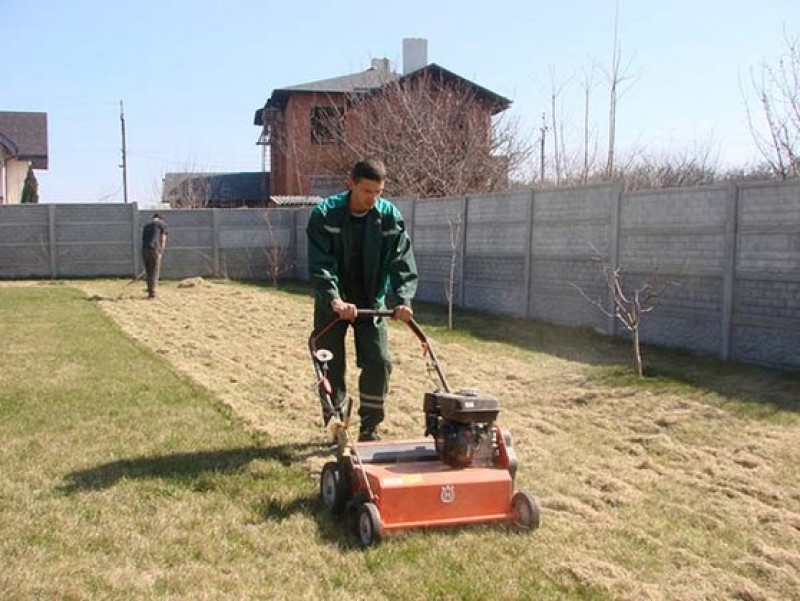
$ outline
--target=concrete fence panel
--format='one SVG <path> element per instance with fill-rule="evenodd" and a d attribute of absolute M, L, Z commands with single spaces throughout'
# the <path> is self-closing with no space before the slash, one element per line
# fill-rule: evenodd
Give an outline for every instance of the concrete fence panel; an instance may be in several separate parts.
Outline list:
<path fill-rule="evenodd" d="M 731 331 L 731 358 L 742 361 L 800 369 L 800 182 L 791 183 L 748 185 L 740 187 L 738 199 L 738 225 L 736 233 L 735 279 Z"/>
<path fill-rule="evenodd" d="M 55 242 L 51 247 L 51 252 L 55 253 L 54 262 L 57 267 L 57 275 L 71 277 L 116 277 L 121 273 L 130 274 L 132 269 L 131 252 L 131 240 L 132 214 L 131 207 L 107 204 L 97 205 L 65 204 L 55 205 Z"/>
<path fill-rule="evenodd" d="M 209 277 L 222 274 L 216 271 L 214 247 L 215 247 L 213 209 L 198 209 L 194 210 L 178 210 L 162 211 L 168 230 L 167 248 L 162 265 L 162 277 L 166 279 L 181 279 L 198 276 Z M 140 229 L 151 220 L 149 212 L 143 212 L 140 216 Z M 135 252 L 141 252 L 138 247 Z"/>
<path fill-rule="evenodd" d="M 55 205 L 11 205 L 4 206 L 0 212 L 0 274 L 4 278 L 47 278 L 56 276 L 52 262 L 52 240 L 55 230 L 50 227 Z"/>
<path fill-rule="evenodd" d="M 586 300 L 583 295 L 598 302 L 608 310 L 608 296 L 602 271 L 603 263 L 611 264 L 615 251 L 615 241 L 612 237 L 620 191 L 619 185 L 604 185 L 582 188 L 558 189 L 534 192 L 533 202 L 530 249 L 530 290 L 528 296 L 528 317 L 562 324 L 586 326 L 605 332 L 613 331 L 609 320 L 603 312 Z"/>
<path fill-rule="evenodd" d="M 623 195 L 620 184 L 613 184 L 432 200 L 408 198 L 397 201 L 413 240 L 420 274 L 419 299 L 445 304 L 451 259 L 455 258 L 454 305 L 570 325 L 587 326 L 613 334 L 622 333 L 616 323 L 584 298 L 581 293 L 612 310 L 602 267 L 621 268 L 628 291 L 638 287 L 657 271 L 661 282 L 674 281 L 643 324 L 643 340 L 743 361 L 800 370 L 800 182 L 764 183 L 683 188 Z M 0 278 L 130 277 L 141 272 L 141 230 L 154 211 L 140 211 L 135 204 L 0 206 Z M 310 208 L 291 209 L 208 209 L 163 211 L 170 233 L 162 274 L 166 280 L 196 276 L 267 279 L 277 252 L 283 276 L 308 280 L 306 229 Z"/>
<path fill-rule="evenodd" d="M 489 195 L 468 198 L 466 210 L 465 255 L 464 260 L 464 305 L 479 310 L 525 317 L 527 309 L 527 295 L 525 271 L 527 265 L 529 209 L 531 196 L 529 191 L 515 194 Z"/>
<path fill-rule="evenodd" d="M 641 341 L 669 346 L 684 347 L 687 343 L 693 348 L 705 353 L 718 353 L 723 345 L 722 325 L 725 300 L 724 289 L 726 262 L 726 234 L 728 230 L 728 206 L 735 190 L 728 186 L 709 186 L 700 188 L 648 191 L 625 196 L 621 203 L 619 241 L 619 261 L 629 293 L 648 282 L 655 283 L 658 289 L 674 281 L 657 301 L 657 308 L 643 320 Z"/>
<path fill-rule="evenodd" d="M 416 203 L 412 209 L 402 208 L 404 216 L 411 215 L 413 219 L 413 228 L 409 228 L 412 235 L 416 261 L 420 277 L 418 286 L 417 299 L 442 304 L 447 304 L 447 291 L 449 287 L 451 261 L 455 261 L 453 279 L 453 305 L 463 306 L 463 280 L 464 242 L 466 198 L 452 198 Z"/>

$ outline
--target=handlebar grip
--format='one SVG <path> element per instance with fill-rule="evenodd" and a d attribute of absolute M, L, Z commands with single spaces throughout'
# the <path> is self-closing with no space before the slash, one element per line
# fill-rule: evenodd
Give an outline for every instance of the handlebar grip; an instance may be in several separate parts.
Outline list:
<path fill-rule="evenodd" d="M 356 313 L 360 316 L 370 316 L 387 317 L 391 317 L 395 314 L 393 310 L 385 309 L 363 309 L 359 308 Z"/>

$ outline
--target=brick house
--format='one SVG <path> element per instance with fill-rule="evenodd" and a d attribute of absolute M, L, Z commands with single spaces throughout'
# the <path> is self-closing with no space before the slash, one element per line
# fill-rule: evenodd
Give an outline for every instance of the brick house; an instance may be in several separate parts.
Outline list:
<path fill-rule="evenodd" d="M 324 196 L 343 189 L 346 173 L 337 167 L 332 171 L 330 157 L 345 149 L 344 139 L 358 135 L 358 119 L 352 118 L 356 112 L 369 110 L 370 103 L 379 102 L 382 93 L 396 84 L 403 85 L 419 82 L 423 85 L 440 84 L 469 87 L 477 101 L 470 111 L 479 113 L 476 117 L 487 143 L 491 136 L 491 117 L 511 106 L 511 101 L 475 84 L 440 66 L 427 61 L 427 41 L 423 39 L 404 39 L 403 44 L 403 74 L 392 71 L 388 59 L 373 59 L 369 69 L 357 73 L 273 90 L 264 107 L 257 109 L 253 123 L 263 129 L 258 143 L 269 147 L 270 161 L 270 194 L 274 196 Z M 459 124 L 454 124 L 454 130 L 458 130 Z"/>
<path fill-rule="evenodd" d="M 48 166 L 47 114 L 39 112 L 0 111 L 0 204 L 18 204 L 21 199 L 25 180 L 29 168 L 46 170 Z"/>

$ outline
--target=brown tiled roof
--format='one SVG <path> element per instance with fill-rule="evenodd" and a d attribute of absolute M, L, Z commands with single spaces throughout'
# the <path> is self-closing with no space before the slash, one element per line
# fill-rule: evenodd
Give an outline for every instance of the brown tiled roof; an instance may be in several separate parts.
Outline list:
<path fill-rule="evenodd" d="M 264 111 L 271 108 L 282 109 L 291 93 L 304 92 L 330 94 L 347 94 L 355 92 L 376 93 L 386 84 L 393 81 L 405 81 L 427 73 L 451 81 L 462 82 L 467 85 L 474 87 L 477 93 L 492 106 L 492 114 L 496 114 L 505 110 L 510 107 L 511 101 L 434 63 L 430 64 L 402 76 L 394 72 L 374 67 L 362 72 L 273 90 L 272 94 L 265 107 L 257 110 L 255 114 L 254 125 L 264 125 Z"/>
<path fill-rule="evenodd" d="M 281 89 L 288 91 L 329 92 L 336 92 L 347 93 L 360 90 L 368 90 L 380 87 L 386 83 L 394 80 L 399 77 L 396 73 L 389 71 L 383 71 L 373 68 L 353 74 L 312 82 L 287 87 Z"/>
<path fill-rule="evenodd" d="M 512 103 L 512 101 L 457 74 L 435 63 L 431 63 L 427 65 L 404 75 L 397 80 L 398 84 L 423 76 L 428 75 L 438 78 L 444 81 L 453 82 L 473 88 L 477 94 L 491 105 L 493 115 L 508 109 Z M 379 93 L 378 89 L 370 91 L 373 93 Z"/>
<path fill-rule="evenodd" d="M 47 113 L 38 112 L 28 112 L 0 111 L 0 144 L 6 148 L 14 157 L 23 160 L 30 160 L 34 168 L 41 169 L 48 169 L 48 161 Z"/>
<path fill-rule="evenodd" d="M 303 92 L 329 94 L 347 94 L 355 92 L 365 92 L 376 89 L 389 82 L 399 78 L 398 74 L 387 69 L 382 69 L 374 66 L 366 70 L 352 74 L 275 89 L 268 100 L 265 108 L 283 108 L 287 99 L 292 93 Z M 254 125 L 263 125 L 263 109 L 258 109 L 254 121 Z"/>

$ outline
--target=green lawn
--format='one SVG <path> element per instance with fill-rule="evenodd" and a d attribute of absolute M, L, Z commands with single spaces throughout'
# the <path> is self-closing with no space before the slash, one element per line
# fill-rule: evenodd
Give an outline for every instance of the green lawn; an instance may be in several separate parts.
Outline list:
<path fill-rule="evenodd" d="M 227 340 L 243 344 L 242 324 L 306 324 L 310 305 L 307 297 L 233 283 L 187 293 L 167 282 L 158 304 L 119 298 L 125 283 L 101 282 L 81 285 L 99 291 L 94 297 L 59 283 L 0 284 L 0 599 L 791 599 L 800 582 L 799 376 L 646 348 L 645 357 L 658 376 L 641 383 L 630 376 L 626 345 L 588 333 L 466 313 L 457 317 L 458 331 L 446 332 L 440 326 L 441 310 L 420 308 L 419 317 L 459 382 L 468 376 L 485 390 L 502 383 L 504 413 L 518 441 L 519 480 L 542 500 L 541 530 L 520 536 L 498 527 L 402 532 L 377 548 L 359 549 L 350 524 L 335 521 L 322 509 L 309 460 L 321 462 L 328 453 L 303 423 L 283 424 L 278 434 L 268 426 L 293 401 L 278 373 L 288 369 L 309 385 L 297 393 L 306 400 L 313 389 L 310 363 L 303 355 L 282 348 L 274 335 L 252 334 L 253 351 L 224 356 Z M 278 368 L 254 362 L 250 369 L 225 378 L 225 369 L 239 369 L 243 356 L 263 356 L 271 348 L 284 359 Z M 186 311 L 210 320 L 213 362 L 188 345 L 207 333 Z M 262 407 L 264 426 L 256 428 L 260 381 L 288 405 Z M 246 421 L 237 410 L 232 380 L 248 404 Z M 184 373 L 221 376 L 203 388 Z M 160 311 L 161 327 L 148 320 L 148 311 Z M 220 309 L 202 311 L 217 296 Z"/>
<path fill-rule="evenodd" d="M 315 535 L 316 486 L 304 469 L 292 465 L 292 457 L 309 450 L 271 445 L 267 439 L 248 433 L 206 391 L 174 373 L 167 363 L 127 338 L 99 308 L 79 292 L 60 286 L 2 289 L 3 368 L 0 377 L 0 437 L 3 441 L 0 489 L 2 523 L 0 589 L 3 599 L 267 598 L 277 584 L 270 559 L 291 543 L 291 533 L 305 530 Z M 283 522 L 297 522 L 281 532 Z"/>

